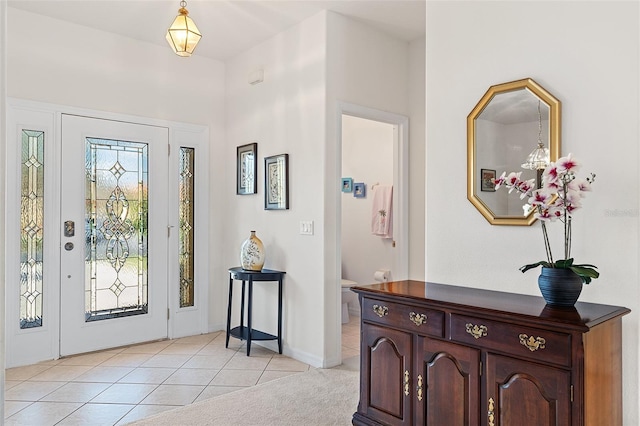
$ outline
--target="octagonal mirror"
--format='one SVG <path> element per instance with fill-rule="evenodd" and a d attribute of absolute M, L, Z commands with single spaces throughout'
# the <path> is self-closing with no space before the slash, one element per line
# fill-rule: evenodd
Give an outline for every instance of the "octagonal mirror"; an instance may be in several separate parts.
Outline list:
<path fill-rule="evenodd" d="M 537 148 L 548 149 L 550 162 L 556 161 L 560 155 L 561 102 L 530 78 L 491 86 L 467 117 L 467 198 L 492 225 L 531 225 L 535 220 L 532 209 L 527 205 L 527 199 L 521 200 L 519 196 L 504 189 L 496 191 L 492 180 L 505 173 L 522 171 L 522 179 L 540 179 L 543 165 L 529 165 L 532 169 L 524 168 L 531 153 Z"/>

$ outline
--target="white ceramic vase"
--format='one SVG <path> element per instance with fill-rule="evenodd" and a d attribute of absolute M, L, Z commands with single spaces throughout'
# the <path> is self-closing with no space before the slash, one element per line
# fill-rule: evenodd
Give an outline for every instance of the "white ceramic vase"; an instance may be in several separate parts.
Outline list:
<path fill-rule="evenodd" d="M 242 269 L 250 271 L 261 271 L 265 260 L 265 253 L 262 241 L 255 235 L 255 231 L 251 231 L 251 235 L 242 244 L 240 253 L 241 265 Z"/>

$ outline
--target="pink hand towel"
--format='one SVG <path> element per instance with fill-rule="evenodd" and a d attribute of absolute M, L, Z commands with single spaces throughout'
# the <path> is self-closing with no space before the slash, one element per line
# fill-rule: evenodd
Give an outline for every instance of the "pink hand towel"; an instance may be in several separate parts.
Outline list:
<path fill-rule="evenodd" d="M 392 195 L 393 187 L 390 185 L 377 185 L 374 189 L 372 208 L 372 215 L 371 230 L 372 234 L 385 238 L 393 238 L 392 213 Z"/>

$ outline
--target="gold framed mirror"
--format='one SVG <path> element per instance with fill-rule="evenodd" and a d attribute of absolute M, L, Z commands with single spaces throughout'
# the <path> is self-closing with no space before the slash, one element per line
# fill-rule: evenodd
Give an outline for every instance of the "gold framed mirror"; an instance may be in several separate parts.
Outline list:
<path fill-rule="evenodd" d="M 522 179 L 540 178 L 540 172 L 531 164 L 527 165 L 530 169 L 523 168 L 533 151 L 539 148 L 548 149 L 550 163 L 560 158 L 561 132 L 561 102 L 533 80 L 529 78 L 491 86 L 470 113 L 467 118 L 467 198 L 492 225 L 531 225 L 535 220 L 533 212 L 527 205 L 527 199 L 521 200 L 518 195 L 505 190 L 495 191 L 492 180 L 498 177 L 504 172 L 522 171 Z"/>

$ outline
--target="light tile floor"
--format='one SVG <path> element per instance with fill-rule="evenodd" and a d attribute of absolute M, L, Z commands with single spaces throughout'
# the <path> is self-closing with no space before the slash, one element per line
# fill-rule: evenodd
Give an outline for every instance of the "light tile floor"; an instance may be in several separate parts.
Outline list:
<path fill-rule="evenodd" d="M 5 425 L 41 426 L 54 425 L 121 425 L 171 409 L 293 374 L 307 371 L 311 366 L 252 344 L 251 356 L 247 357 L 244 342 L 231 337 L 227 350 L 224 331 L 208 334 L 150 343 L 64 358 L 28 366 L 7 369 L 5 377 Z M 359 318 L 355 317 L 347 324 L 343 324 L 342 351 L 344 360 L 359 355 Z"/>

